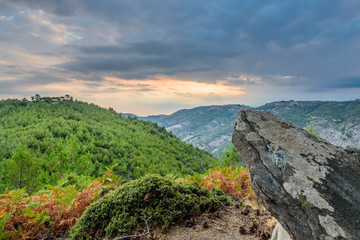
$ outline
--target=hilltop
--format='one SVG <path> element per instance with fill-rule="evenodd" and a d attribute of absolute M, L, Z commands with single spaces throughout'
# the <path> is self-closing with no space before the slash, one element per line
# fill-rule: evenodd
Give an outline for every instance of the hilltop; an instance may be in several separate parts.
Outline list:
<path fill-rule="evenodd" d="M 266 104 L 256 108 L 243 105 L 230 105 L 204 106 L 191 109 L 180 110 L 170 115 L 161 115 L 144 117 L 143 119 L 153 121 L 164 127 L 176 135 L 181 139 L 211 153 L 219 159 L 225 147 L 229 147 L 233 126 L 237 116 L 238 111 L 245 109 L 251 109 L 267 111 L 272 113 L 285 120 L 289 121 L 302 128 L 304 128 L 312 124 L 321 137 L 336 145 L 344 147 L 349 146 L 360 148 L 360 100 L 354 101 L 339 102 L 331 101 L 280 101 Z"/>
<path fill-rule="evenodd" d="M 195 173 L 202 173 L 211 167 L 218 165 L 218 161 L 209 154 L 182 141 L 163 127 L 159 127 L 157 123 L 142 120 L 132 117 L 124 117 L 113 110 L 101 108 L 93 104 L 72 100 L 64 101 L 58 100 L 44 101 L 39 98 L 32 101 L 22 100 L 0 100 L 0 193 L 6 189 L 26 188 L 30 193 L 42 188 L 47 184 L 56 184 L 59 179 L 67 179 L 70 184 L 86 182 L 100 175 L 110 167 L 116 174 L 126 180 L 136 179 L 147 174 L 159 174 L 163 176 L 170 174 L 181 176 L 191 175 Z"/>

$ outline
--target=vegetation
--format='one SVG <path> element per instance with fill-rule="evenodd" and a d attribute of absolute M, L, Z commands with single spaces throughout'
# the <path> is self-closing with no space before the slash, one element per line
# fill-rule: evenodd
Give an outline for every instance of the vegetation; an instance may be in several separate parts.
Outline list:
<path fill-rule="evenodd" d="M 0 239 L 40 239 L 45 237 L 68 236 L 69 231 L 91 203 L 96 203 L 85 214 L 73 230 L 73 239 L 92 238 L 94 233 L 87 233 L 86 229 L 97 225 L 96 231 L 101 236 L 108 234 L 135 234 L 146 229 L 147 223 L 152 230 L 158 227 L 162 228 L 177 221 L 183 220 L 206 211 L 212 211 L 228 200 L 219 189 L 223 191 L 228 195 L 239 198 L 240 204 L 246 199 L 254 199 L 255 197 L 249 184 L 249 176 L 245 169 L 238 165 L 234 167 L 210 169 L 205 175 L 194 174 L 194 176 L 183 179 L 174 180 L 175 176 L 167 176 L 173 179 L 156 176 L 147 176 L 123 185 L 119 189 L 119 184 L 123 184 L 121 178 L 113 173 L 114 166 L 108 168 L 102 177 L 90 182 L 84 182 L 81 186 L 71 185 L 67 180 L 60 180 L 56 186 L 47 186 L 48 189 L 29 196 L 24 189 L 7 191 L 0 196 Z M 105 217 L 108 224 L 101 225 Z M 124 219 L 116 217 L 119 213 Z M 109 197 L 102 197 L 108 193 Z"/>
<path fill-rule="evenodd" d="M 344 124 L 348 122 L 354 121 L 358 119 L 360 115 L 360 101 L 346 101 L 342 102 L 328 101 L 325 102 L 321 101 L 281 101 L 267 104 L 255 109 L 259 110 L 268 111 L 276 115 L 281 118 L 291 122 L 299 127 L 304 128 L 313 122 L 319 119 L 322 119 L 324 124 L 328 122 L 327 124 L 336 124 L 333 126 Z"/>
<path fill-rule="evenodd" d="M 138 119 L 134 117 L 124 117 L 113 110 L 101 108 L 95 105 L 72 100 L 72 96 L 67 96 L 61 101 L 50 102 L 39 96 L 33 96 L 34 101 L 20 100 L 6 100 L 0 101 L 0 194 L 7 189 L 11 190 L 25 188 L 29 194 L 45 188 L 45 184 L 56 185 L 60 179 L 64 179 L 78 186 L 81 182 L 88 181 L 97 177 L 109 166 L 114 165 L 114 173 L 126 180 L 136 179 L 147 174 L 159 174 L 164 176 L 171 173 L 183 176 L 204 172 L 211 167 L 218 166 L 219 162 L 207 153 L 181 141 L 171 133 L 167 132 L 164 127 L 160 127 L 155 123 Z"/>
<path fill-rule="evenodd" d="M 206 173 L 202 175 L 196 174 L 190 177 L 184 179 L 185 182 L 194 182 L 198 184 L 202 187 L 208 189 L 208 190 L 217 189 L 221 190 L 228 195 L 235 197 L 239 197 L 243 199 L 255 199 L 255 196 L 251 188 L 249 175 L 246 169 L 240 166 L 242 165 L 238 165 L 235 167 L 227 167 L 211 169 Z"/>
<path fill-rule="evenodd" d="M 186 219 L 204 212 L 212 212 L 221 206 L 219 201 L 226 201 L 227 199 L 221 191 L 215 190 L 211 192 L 202 188 L 198 185 L 173 181 L 169 179 L 153 175 L 148 175 L 140 179 L 135 180 L 125 184 L 118 189 L 110 193 L 89 207 L 75 225 L 71 232 L 71 239 L 93 239 L 118 237 L 122 235 L 135 234 L 142 232 L 146 229 L 148 224 L 152 228 L 161 227 L 163 228 L 175 222 Z"/>
<path fill-rule="evenodd" d="M 312 123 L 310 126 L 306 127 L 306 131 L 314 135 L 318 136 L 318 132 L 314 130 L 313 125 Z"/>
<path fill-rule="evenodd" d="M 112 189 L 116 189 L 118 185 L 118 178 L 111 172 L 106 172 L 103 176 L 79 188 L 74 185 L 69 185 L 69 181 L 60 180 L 57 186 L 47 186 L 47 190 L 41 191 L 31 196 L 26 193 L 24 189 L 15 190 L 6 192 L 0 196 L 0 239 L 18 239 L 22 240 L 29 239 L 40 239 L 46 237 L 62 235 L 66 236 L 69 230 L 76 222 L 88 206 L 100 196 Z"/>
<path fill-rule="evenodd" d="M 224 147 L 230 149 L 230 144 L 229 140 L 236 120 L 237 114 L 240 110 L 251 108 L 244 105 L 239 105 L 231 104 L 233 105 L 211 106 L 197 107 L 197 108 L 181 110 L 169 115 L 150 116 L 142 118 L 144 119 L 159 123 L 160 125 L 170 129 L 175 135 L 187 142 L 212 153 L 214 157 L 220 160 Z M 229 136 L 225 139 L 221 138 L 225 135 Z"/>
<path fill-rule="evenodd" d="M 225 148 L 222 155 L 223 163 L 222 162 L 223 167 L 211 169 L 206 173 L 202 175 L 196 174 L 195 173 L 192 177 L 188 177 L 183 180 L 186 182 L 194 182 L 200 185 L 200 186 L 209 190 L 215 189 L 219 189 L 228 195 L 235 197 L 254 199 L 256 198 L 251 188 L 249 175 L 245 167 L 243 167 L 243 161 L 240 155 L 236 150 L 232 144 L 230 146 L 230 151 Z"/>
<path fill-rule="evenodd" d="M 225 148 L 224 151 L 224 153 L 222 155 L 223 165 L 226 167 L 236 167 L 239 163 L 241 167 L 242 165 L 243 167 L 244 163 L 240 155 L 236 150 L 232 144 L 230 146 L 230 152 L 229 150 Z"/>

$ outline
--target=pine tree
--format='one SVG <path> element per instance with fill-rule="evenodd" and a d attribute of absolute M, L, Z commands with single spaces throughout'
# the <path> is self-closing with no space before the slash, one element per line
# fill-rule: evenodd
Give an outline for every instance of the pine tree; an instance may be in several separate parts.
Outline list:
<path fill-rule="evenodd" d="M 229 152 L 229 150 L 225 148 L 224 151 L 224 153 L 222 155 L 223 164 L 227 167 L 231 167 L 230 166 L 234 167 L 239 164 L 242 166 L 244 164 L 242 159 L 240 155 L 236 150 L 233 145 L 231 145 L 230 150 Z"/>

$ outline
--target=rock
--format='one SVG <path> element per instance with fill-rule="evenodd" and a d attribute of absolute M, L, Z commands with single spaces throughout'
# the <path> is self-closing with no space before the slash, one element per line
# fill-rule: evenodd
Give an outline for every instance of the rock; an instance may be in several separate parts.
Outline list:
<path fill-rule="evenodd" d="M 276 218 L 294 240 L 327 239 L 360 239 L 360 153 L 356 151 L 350 151 L 333 145 L 269 113 L 251 110 L 245 110 L 239 112 L 234 128 L 232 139 L 233 145 L 242 156 L 250 175 L 252 188 L 259 200 Z"/>
<path fill-rule="evenodd" d="M 275 227 L 271 236 L 271 239 L 269 240 L 292 240 L 288 233 L 285 230 L 281 225 L 280 223 L 277 223 Z"/>

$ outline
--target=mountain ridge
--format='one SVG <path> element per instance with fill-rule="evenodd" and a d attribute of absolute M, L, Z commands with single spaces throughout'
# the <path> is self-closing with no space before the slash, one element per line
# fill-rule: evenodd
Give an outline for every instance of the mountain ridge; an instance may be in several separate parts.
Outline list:
<path fill-rule="evenodd" d="M 161 126 L 172 132 L 182 140 L 192 144 L 197 147 L 212 153 L 215 157 L 220 158 L 224 148 L 230 146 L 230 140 L 234 123 L 238 112 L 244 109 L 250 109 L 268 111 L 302 128 L 304 128 L 312 124 L 321 137 L 336 145 L 344 147 L 349 146 L 360 148 L 360 100 L 338 102 L 340 101 L 298 101 L 290 100 L 288 101 L 277 101 L 265 104 L 258 107 L 251 107 L 246 105 L 236 104 L 202 106 L 190 109 L 182 109 L 169 115 L 154 115 L 138 118 L 156 122 Z"/>

